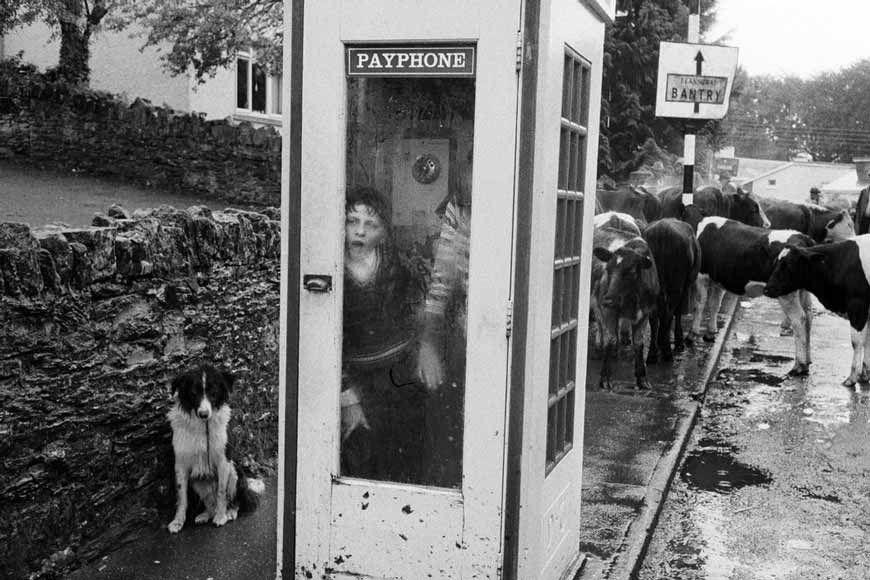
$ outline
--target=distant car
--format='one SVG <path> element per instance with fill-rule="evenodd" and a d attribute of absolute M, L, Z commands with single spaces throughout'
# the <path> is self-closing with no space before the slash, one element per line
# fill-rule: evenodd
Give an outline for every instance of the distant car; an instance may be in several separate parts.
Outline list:
<path fill-rule="evenodd" d="M 801 152 L 796 154 L 792 157 L 791 161 L 798 162 L 813 162 L 813 156 L 806 152 Z"/>

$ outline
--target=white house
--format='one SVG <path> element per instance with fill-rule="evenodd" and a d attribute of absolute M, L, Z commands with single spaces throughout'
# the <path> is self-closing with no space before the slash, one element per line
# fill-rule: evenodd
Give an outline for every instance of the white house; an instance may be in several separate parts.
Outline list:
<path fill-rule="evenodd" d="M 132 100 L 138 97 L 146 99 L 157 105 L 165 105 L 180 111 L 204 113 L 208 119 L 231 118 L 237 121 L 250 121 L 256 124 L 281 124 L 282 77 L 267 75 L 250 54 L 240 54 L 234 66 L 220 71 L 213 77 L 200 84 L 192 73 L 173 77 L 162 68 L 158 50 L 152 46 L 141 50 L 145 38 L 137 35 L 142 31 L 132 26 L 121 32 L 102 30 L 95 33 L 91 45 L 91 88 L 122 95 Z M 10 57 L 20 53 L 24 61 L 36 65 L 41 71 L 58 64 L 59 40 L 51 38 L 51 30 L 40 22 L 16 28 L 0 39 L 0 56 Z"/>

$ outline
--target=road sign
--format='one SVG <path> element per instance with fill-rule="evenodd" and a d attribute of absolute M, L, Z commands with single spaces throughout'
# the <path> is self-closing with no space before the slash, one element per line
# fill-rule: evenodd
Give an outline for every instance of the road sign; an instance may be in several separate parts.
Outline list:
<path fill-rule="evenodd" d="M 661 42 L 660 46 L 656 106 L 656 116 L 667 117 L 706 119 L 720 119 L 726 114 L 737 63 L 738 48 L 734 47 L 698 44 Z"/>

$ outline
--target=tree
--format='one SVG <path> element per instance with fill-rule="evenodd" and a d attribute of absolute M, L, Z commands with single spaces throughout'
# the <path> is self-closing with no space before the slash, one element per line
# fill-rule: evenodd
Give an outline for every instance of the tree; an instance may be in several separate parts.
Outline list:
<path fill-rule="evenodd" d="M 122 28 L 133 21 L 145 28 L 145 46 L 152 46 L 163 52 L 161 57 L 166 68 L 173 74 L 182 74 L 192 69 L 200 83 L 220 69 L 231 65 L 240 50 L 252 50 L 256 55 L 257 61 L 273 72 L 281 70 L 283 33 L 283 0 L 192 0 L 176 2 L 161 0 L 127 0 L 112 21 L 113 28 Z"/>
<path fill-rule="evenodd" d="M 3 0 L 0 10 L 0 36 L 17 26 L 29 24 L 40 20 L 47 24 L 55 36 L 60 36 L 60 51 L 57 72 L 60 77 L 74 84 L 88 84 L 90 73 L 89 61 L 90 55 L 90 41 L 93 34 L 99 27 L 103 19 L 116 3 L 116 0 Z"/>
<path fill-rule="evenodd" d="M 615 22 L 606 29 L 601 121 L 601 137 L 599 147 L 599 174 L 613 174 L 621 178 L 636 167 L 637 160 L 644 157 L 637 154 L 650 137 L 671 154 L 682 150 L 682 138 L 686 125 L 680 121 L 655 118 L 656 76 L 660 41 L 685 41 L 688 25 L 689 5 L 697 5 L 699 0 L 617 0 Z M 715 19 L 715 1 L 705 0 L 701 5 L 701 33 L 705 32 Z M 717 123 L 708 123 L 694 129 L 704 136 L 716 132 Z"/>
<path fill-rule="evenodd" d="M 787 160 L 798 153 L 805 152 L 811 154 L 815 160 L 849 162 L 855 157 L 870 154 L 870 124 L 865 113 L 870 107 L 870 60 L 864 60 L 839 71 L 822 73 L 810 79 L 801 79 L 796 77 L 746 76 L 738 77 L 732 109 L 723 124 L 727 141 L 734 144 L 740 156 Z"/>

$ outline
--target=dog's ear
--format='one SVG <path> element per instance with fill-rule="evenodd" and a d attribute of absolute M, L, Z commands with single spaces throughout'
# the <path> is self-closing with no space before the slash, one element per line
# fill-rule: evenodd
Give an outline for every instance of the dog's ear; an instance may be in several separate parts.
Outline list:
<path fill-rule="evenodd" d="M 174 395 L 183 387 L 188 378 L 188 373 L 184 373 L 177 376 L 172 380 L 171 387 L 171 393 Z"/>
<path fill-rule="evenodd" d="M 231 372 L 227 371 L 220 371 L 220 374 L 225 383 L 228 392 L 232 392 L 233 388 L 236 378 Z"/>

